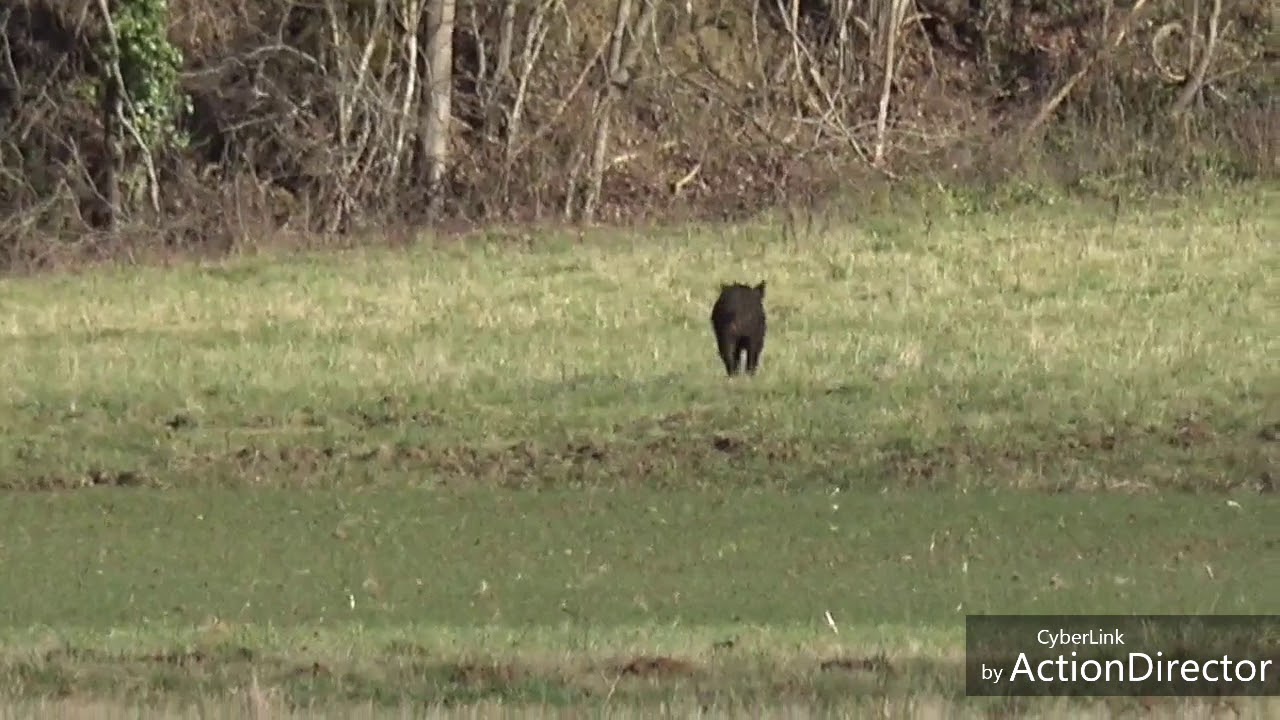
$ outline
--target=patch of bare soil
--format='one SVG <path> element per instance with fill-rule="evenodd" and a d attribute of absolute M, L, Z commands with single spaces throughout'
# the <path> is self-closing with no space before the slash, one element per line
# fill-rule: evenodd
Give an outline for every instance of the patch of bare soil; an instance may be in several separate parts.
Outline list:
<path fill-rule="evenodd" d="M 522 681 L 528 677 L 528 672 L 522 667 L 508 663 L 468 663 L 455 664 L 448 672 L 449 681 L 461 686 L 484 688 L 509 686 Z"/>
<path fill-rule="evenodd" d="M 404 398 L 386 395 L 374 403 L 364 406 L 353 407 L 349 412 L 357 425 L 365 429 L 394 426 L 409 425 L 429 426 L 438 424 L 441 419 L 439 415 L 429 410 L 412 407 Z"/>
<path fill-rule="evenodd" d="M 886 658 L 881 656 L 873 657 L 838 657 L 822 661 L 819 666 L 820 670 L 824 672 L 874 672 L 881 673 L 890 670 L 890 666 Z"/>
<path fill-rule="evenodd" d="M 58 492 L 106 487 L 113 488 L 132 488 L 155 487 L 160 485 L 158 480 L 139 470 L 106 470 L 94 469 L 82 474 L 44 474 L 28 478 L 21 482 L 7 485 L 5 489 L 20 490 L 32 492 Z"/>
<path fill-rule="evenodd" d="M 786 466 L 786 475 L 816 483 L 888 483 L 902 489 L 954 484 L 959 479 L 1059 492 L 1187 490 L 1276 492 L 1280 479 L 1280 422 L 1255 428 L 1217 427 L 1209 419 L 1188 415 L 1166 425 L 1028 430 L 1000 441 L 975 437 L 962 428 L 946 436 L 923 441 L 903 437 L 871 447 L 715 431 L 677 413 L 632 427 L 613 427 L 609 438 L 583 437 L 556 443 L 523 440 L 496 447 L 405 442 L 361 443 L 359 430 L 347 439 L 313 443 L 311 434 L 252 435 L 245 443 L 182 459 L 171 468 L 94 469 L 83 473 L 53 471 L 7 482 L 9 488 L 36 491 L 60 491 L 99 487 L 162 487 L 204 478 L 215 484 L 257 483 L 288 487 L 338 482 L 362 484 L 395 481 L 400 473 L 431 482 L 477 484 L 513 489 L 562 486 L 720 482 L 740 475 L 746 483 L 768 476 L 770 467 Z M 389 395 L 351 415 L 361 428 L 438 422 L 433 414 Z M 294 423 L 297 413 L 281 418 L 255 418 L 269 426 Z"/>
<path fill-rule="evenodd" d="M 1148 490 L 1167 485 L 1159 470 L 1169 468 L 1168 480 L 1181 475 L 1177 489 L 1192 491 L 1228 491 L 1243 488 L 1266 492 L 1280 465 L 1280 452 L 1269 444 L 1280 435 L 1280 424 L 1265 427 L 1254 437 L 1238 431 L 1218 428 L 1207 418 L 1188 415 L 1177 419 L 1170 426 L 1077 428 L 1061 432 L 1044 432 L 1014 439 L 1003 446 L 975 440 L 959 430 L 951 440 L 920 446 L 898 440 L 879 447 L 879 458 L 887 473 L 906 486 L 924 486 L 969 470 L 1035 478 L 1041 467 L 1082 468 L 1081 476 L 1113 474 L 1117 479 L 1113 484 L 1075 482 L 1056 486 L 1058 490 Z M 1123 476 L 1134 474 L 1127 468 L 1142 469 L 1141 476 L 1122 482 Z"/>
<path fill-rule="evenodd" d="M 716 436 L 712 442 L 712 447 L 717 450 L 728 455 L 740 455 L 744 450 L 744 443 L 736 439 L 724 436 Z"/>
<path fill-rule="evenodd" d="M 169 665 L 174 667 L 185 668 L 191 666 L 198 666 L 204 664 L 208 657 L 202 651 L 196 650 L 195 651 L 183 652 L 158 653 L 151 655 L 148 659 L 153 663 Z"/>
<path fill-rule="evenodd" d="M 173 415 L 164 421 L 166 427 L 175 432 L 180 430 L 197 427 L 198 422 L 189 413 L 181 412 Z"/>
<path fill-rule="evenodd" d="M 1113 431 L 1085 431 L 1073 436 L 1068 436 L 1065 440 L 1065 446 L 1070 449 L 1088 451 L 1110 451 L 1115 449 L 1119 441 L 1117 433 Z"/>
<path fill-rule="evenodd" d="M 606 448 L 591 442 L 588 442 L 580 445 L 573 449 L 572 456 L 575 462 L 581 463 L 592 462 L 601 462 L 606 459 L 608 452 Z"/>
<path fill-rule="evenodd" d="M 1213 441 L 1216 434 L 1206 421 L 1192 417 L 1184 417 L 1176 421 L 1172 434 L 1168 437 L 1168 442 L 1176 447 L 1185 448 L 1207 444 Z"/>
<path fill-rule="evenodd" d="M 140 472 L 131 470 L 115 471 L 91 470 L 86 477 L 87 483 L 92 486 L 129 487 L 135 487 L 148 484 L 146 476 Z"/>
<path fill-rule="evenodd" d="M 132 654 L 118 654 L 82 648 L 58 648 L 47 651 L 43 658 L 46 663 L 81 663 L 104 664 L 162 665 L 180 668 L 193 668 L 207 665 L 233 663 L 252 663 L 258 659 L 257 654 L 249 647 L 238 646 L 210 651 L 198 649 Z"/>
<path fill-rule="evenodd" d="M 294 677 L 301 678 L 312 678 L 312 679 L 329 677 L 333 675 L 332 671 L 326 666 L 318 662 L 313 662 L 310 666 L 299 666 L 293 673 Z"/>
<path fill-rule="evenodd" d="M 690 662 L 664 656 L 640 656 L 615 666 L 616 674 L 623 677 L 632 676 L 644 678 L 658 678 L 691 677 L 697 674 L 697 668 Z"/>
<path fill-rule="evenodd" d="M 1280 422 L 1265 425 L 1259 432 L 1258 436 L 1261 441 L 1273 443 L 1280 442 Z"/>

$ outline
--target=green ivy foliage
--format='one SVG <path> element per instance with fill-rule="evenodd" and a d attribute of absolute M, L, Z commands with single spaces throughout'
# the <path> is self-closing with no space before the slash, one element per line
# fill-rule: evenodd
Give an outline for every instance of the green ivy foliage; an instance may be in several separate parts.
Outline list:
<path fill-rule="evenodd" d="M 166 38 L 169 13 L 167 0 L 120 0 L 114 19 L 119 47 L 119 61 L 125 92 L 131 102 L 125 109 L 142 140 L 152 152 L 186 147 L 187 139 L 178 126 L 181 112 L 190 112 L 190 100 L 180 88 L 179 75 L 183 62 L 182 52 Z"/>

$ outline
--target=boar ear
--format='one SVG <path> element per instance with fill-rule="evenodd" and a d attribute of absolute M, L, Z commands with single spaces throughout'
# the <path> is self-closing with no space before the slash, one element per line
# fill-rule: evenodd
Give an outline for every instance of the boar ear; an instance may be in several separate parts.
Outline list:
<path fill-rule="evenodd" d="M 766 281 L 762 281 L 755 287 L 761 297 L 763 298 L 765 294 L 766 286 Z"/>

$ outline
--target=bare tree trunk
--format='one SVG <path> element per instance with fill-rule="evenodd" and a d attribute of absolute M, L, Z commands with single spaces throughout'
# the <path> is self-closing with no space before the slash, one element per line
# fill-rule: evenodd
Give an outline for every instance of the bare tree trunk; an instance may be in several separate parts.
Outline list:
<path fill-rule="evenodd" d="M 614 79 L 619 76 L 627 26 L 631 8 L 631 0 L 618 0 L 615 18 L 615 26 L 609 53 L 604 93 L 597 104 L 596 113 L 597 121 L 592 149 L 588 190 L 581 210 L 583 219 L 590 223 L 593 219 L 595 207 L 601 190 L 605 155 L 607 151 L 612 112 L 612 104 L 617 92 Z"/>
<path fill-rule="evenodd" d="M 503 0 L 494 70 L 486 86 L 478 92 L 482 98 L 486 137 L 495 138 L 499 135 L 503 117 L 503 108 L 508 105 L 508 94 L 513 76 L 512 65 L 515 36 L 516 0 Z M 486 54 L 482 46 L 478 53 L 482 64 Z M 503 198 L 507 198 L 505 190 L 501 193 Z"/>
<path fill-rule="evenodd" d="M 449 151 L 452 92 L 452 61 L 455 0 L 430 0 L 428 43 L 427 53 L 429 58 L 428 79 L 430 90 L 430 110 L 425 131 L 428 160 L 428 207 L 432 217 L 437 217 L 442 207 L 444 190 L 443 184 L 449 160 Z"/>
<path fill-rule="evenodd" d="M 100 167 L 97 180 L 97 190 L 102 206 L 100 221 L 103 229 L 113 231 L 116 227 L 121 198 L 119 176 L 124 160 L 122 130 L 118 125 L 117 119 L 123 116 L 122 91 L 114 63 L 107 73 L 101 109 L 101 119 L 103 130 L 103 140 L 107 153 L 107 157 Z"/>
<path fill-rule="evenodd" d="M 405 0 L 399 8 L 403 13 L 402 21 L 407 30 L 405 35 L 406 49 L 406 77 L 396 135 L 395 145 L 389 173 L 389 180 L 393 188 L 401 166 L 414 103 L 418 100 L 418 29 L 420 25 L 422 13 L 421 0 Z"/>
<path fill-rule="evenodd" d="M 883 44 L 884 70 L 876 124 L 876 138 L 872 163 L 878 167 L 882 165 L 885 151 L 887 120 L 895 67 L 898 59 L 896 52 L 897 39 L 907 7 L 907 0 L 890 0 L 886 9 L 887 13 L 880 15 Z"/>
<path fill-rule="evenodd" d="M 608 76 L 595 113 L 597 123 L 592 148 L 587 192 L 581 208 L 581 218 L 587 222 L 592 222 L 602 186 L 613 107 L 622 89 L 629 83 L 631 70 L 638 57 L 646 29 L 652 24 L 656 16 L 657 0 L 645 0 L 645 6 L 631 33 L 632 37 L 630 44 L 626 43 L 627 28 L 631 7 L 631 0 L 618 0 L 615 26 L 608 61 Z"/>
<path fill-rule="evenodd" d="M 1214 0 L 1206 32 L 1206 45 L 1198 63 L 1187 79 L 1183 88 L 1171 106 L 1171 114 L 1175 119 L 1185 113 L 1203 86 L 1216 49 L 1219 31 L 1219 23 L 1222 7 L 1222 0 Z M 1197 18 L 1193 18 L 1193 24 L 1186 37 L 1190 38 L 1198 29 L 1195 25 Z M 1194 47 L 1194 43 L 1188 42 L 1189 49 Z"/>
<path fill-rule="evenodd" d="M 115 230 L 121 205 L 121 193 L 119 179 L 124 163 L 122 119 L 123 115 L 124 87 L 119 65 L 119 49 L 115 34 L 112 13 L 114 9 L 110 0 L 99 0 L 98 5 L 111 40 L 112 60 L 102 67 L 102 101 L 100 109 L 103 132 L 103 141 L 107 157 L 96 173 L 96 189 L 101 207 L 100 212 L 93 213 L 95 225 L 100 223 L 101 228 L 110 231 Z"/>
<path fill-rule="evenodd" d="M 499 35 L 496 65 L 494 75 L 500 81 L 505 81 L 511 77 L 511 63 L 513 54 L 515 17 L 516 13 L 516 0 L 506 0 L 503 6 Z"/>

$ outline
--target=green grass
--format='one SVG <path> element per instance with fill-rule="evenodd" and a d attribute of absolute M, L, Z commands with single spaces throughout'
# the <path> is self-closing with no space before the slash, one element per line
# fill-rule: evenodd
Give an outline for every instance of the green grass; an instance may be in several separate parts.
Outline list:
<path fill-rule="evenodd" d="M 370 714 L 521 706 L 687 714 L 704 705 L 718 711 L 936 714 L 987 711 L 1105 714 L 1135 709 L 1134 701 L 1025 703 L 962 698 L 963 619 L 966 613 L 1267 613 L 1280 589 L 1280 384 L 1277 300 L 1280 296 L 1280 193 L 1266 186 L 1232 196 L 1112 212 L 1083 203 L 929 215 L 918 207 L 786 239 L 770 225 L 544 236 L 529 242 L 498 233 L 462 244 L 427 243 L 406 253 L 367 250 L 0 280 L 0 374 L 8 378 L 0 408 L 0 700 L 0 713 L 99 712 L 109 707 L 279 714 L 310 707 Z M 759 377 L 728 380 L 720 368 L 706 317 L 720 281 L 767 279 L 770 332 Z M 1263 701 L 1243 701 L 1242 713 L 1275 710 Z M 1171 704 L 1193 715 L 1213 706 Z M 626 673 L 643 656 L 662 661 Z"/>
<path fill-rule="evenodd" d="M 501 238 L 402 254 L 362 251 L 278 261 L 250 259 L 213 266 L 119 271 L 7 281 L 0 290 L 0 373 L 8 378 L 0 421 L 0 483 L 8 487 L 72 487 L 94 481 L 158 485 L 403 486 L 457 481 L 495 485 L 747 485 L 843 487 L 1251 488 L 1280 456 L 1259 434 L 1280 418 L 1275 297 L 1280 297 L 1280 223 L 1272 190 L 1243 219 L 1196 204 L 1111 218 L 1080 206 L 917 222 L 879 220 L 786 243 L 768 226 L 644 235 L 603 234 L 584 243 L 554 237 L 534 247 Z M 715 356 L 707 315 L 719 280 L 766 278 L 771 326 L 760 376 L 749 382 L 727 382 Z"/>
<path fill-rule="evenodd" d="M 255 679 L 294 703 L 363 701 L 385 705 L 501 699 L 507 702 L 598 703 L 608 690 L 621 702 L 682 701 L 694 691 L 719 703 L 838 705 L 852 697 L 915 695 L 959 702 L 963 695 L 963 622 L 965 613 L 1264 613 L 1272 610 L 1280 579 L 1265 559 L 1277 556 L 1275 500 L 1233 504 L 1184 494 L 1117 501 L 1100 495 L 799 493 L 791 495 L 757 491 L 554 491 L 496 495 L 490 491 L 144 491 L 110 488 L 69 494 L 12 494 L 0 511 L 0 540 L 8 582 L 0 590 L 0 698 L 126 692 L 132 702 L 229 695 Z M 622 670 L 644 656 L 672 663 L 635 678 Z M 884 663 L 871 669 L 845 668 L 840 661 Z M 824 623 L 827 611 L 837 623 L 837 634 Z"/>
<path fill-rule="evenodd" d="M 1272 499 L 1236 503 L 1173 494 L 1124 504 L 1096 495 L 1068 495 L 1051 502 L 1032 494 L 938 494 L 926 505 L 918 495 L 652 491 L 594 492 L 555 491 L 509 496 L 483 492 L 381 491 L 365 494 L 283 491 L 142 493 L 108 489 L 65 496 L 33 495 L 8 497 L 0 514 L 7 572 L 27 580 L 0 590 L 0 624 L 22 629 L 56 617 L 62 626 L 99 632 L 118 627 L 198 623 L 211 613 L 234 622 L 390 626 L 410 625 L 534 627 L 570 621 L 590 627 L 656 624 L 795 626 L 825 632 L 823 610 L 857 623 L 945 626 L 963 622 L 964 612 L 1263 612 L 1262 576 L 1253 571 L 1259 558 L 1277 552 Z M 1141 533 L 1117 544 L 1117 531 L 1141 527 Z M 35 528 L 27 518 L 57 519 Z"/>

